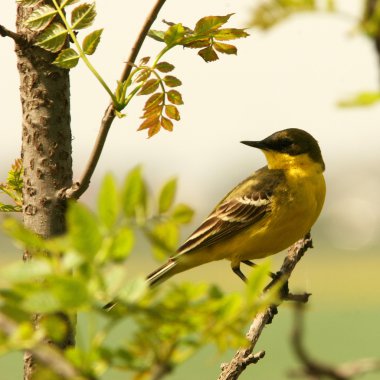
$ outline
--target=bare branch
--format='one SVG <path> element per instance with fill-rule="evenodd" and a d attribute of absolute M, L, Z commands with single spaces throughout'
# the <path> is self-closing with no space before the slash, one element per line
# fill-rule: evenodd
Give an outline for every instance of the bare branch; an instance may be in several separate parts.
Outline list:
<path fill-rule="evenodd" d="M 13 32 L 2 25 L 0 25 L 0 36 L 4 37 L 8 37 L 12 38 L 15 42 L 20 44 L 28 42 L 26 41 L 27 40 L 17 33 Z"/>
<path fill-rule="evenodd" d="M 241 374 L 249 364 L 257 363 L 258 360 L 264 357 L 265 352 L 261 351 L 256 354 L 252 353 L 266 324 L 271 323 L 276 311 L 276 306 L 271 306 L 256 314 L 246 336 L 250 345 L 246 348 L 240 348 L 235 354 L 231 361 L 222 365 L 222 371 L 217 380 L 237 380 Z M 304 238 L 295 243 L 289 250 L 278 275 L 274 278 L 264 291 L 268 291 L 270 288 L 279 283 L 287 282 L 296 265 L 308 248 L 312 248 L 312 241 L 309 233 Z M 309 295 L 290 295 L 287 290 L 280 301 L 288 299 L 306 302 Z M 250 360 L 250 358 L 255 358 L 255 360 Z"/>
<path fill-rule="evenodd" d="M 77 199 L 87 190 L 103 149 L 109 130 L 115 117 L 115 111 L 113 103 L 111 101 L 105 112 L 94 147 L 87 164 L 79 181 L 74 183 L 70 188 L 64 190 L 59 195 L 60 197 Z M 165 2 L 167 0 L 158 0 L 147 17 L 147 18 L 132 48 L 128 59 L 121 76 L 120 81 L 125 81 L 130 75 L 132 68 L 148 32 Z"/>
<path fill-rule="evenodd" d="M 303 377 L 319 379 L 322 378 L 327 378 L 335 380 L 350 380 L 369 372 L 380 371 L 380 359 L 375 359 L 367 358 L 343 364 L 338 366 L 334 366 L 329 364 L 323 363 L 311 357 L 307 351 L 304 344 L 304 309 L 303 305 L 298 303 L 295 307 L 295 311 L 294 324 L 292 338 L 292 346 L 296 354 L 302 365 L 302 369 L 291 372 L 290 376 L 295 377 Z"/>
<path fill-rule="evenodd" d="M 40 362 L 49 368 L 62 379 L 89 380 L 92 378 L 80 374 L 76 368 L 64 357 L 60 351 L 47 343 L 41 342 L 29 349 L 27 354 L 31 354 Z M 18 328 L 16 323 L 5 315 L 0 312 L 0 329 L 5 335 L 9 337 L 15 334 Z"/>

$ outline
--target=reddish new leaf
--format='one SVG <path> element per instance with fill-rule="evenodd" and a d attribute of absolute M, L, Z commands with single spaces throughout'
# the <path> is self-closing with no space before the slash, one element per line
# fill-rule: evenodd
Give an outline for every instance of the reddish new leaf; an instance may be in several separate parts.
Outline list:
<path fill-rule="evenodd" d="M 159 85 L 159 80 L 157 79 L 150 79 L 143 84 L 139 92 L 138 91 L 138 95 L 147 95 L 152 93 L 156 91 Z"/>
<path fill-rule="evenodd" d="M 166 105 L 165 108 L 165 112 L 168 117 L 175 120 L 180 120 L 180 114 L 176 106 L 172 105 Z"/>
<path fill-rule="evenodd" d="M 176 87 L 181 85 L 182 83 L 179 79 L 173 76 L 169 75 L 168 75 L 163 78 L 164 83 L 169 87 Z"/>
<path fill-rule="evenodd" d="M 144 57 L 140 59 L 139 65 L 142 66 L 146 65 L 149 61 L 150 59 L 150 57 Z"/>
<path fill-rule="evenodd" d="M 140 126 L 138 129 L 138 131 L 146 129 L 151 128 L 158 124 L 159 126 L 159 116 L 154 115 L 144 120 L 144 121 Z"/>
<path fill-rule="evenodd" d="M 171 90 L 167 92 L 167 97 L 170 102 L 176 105 L 180 105 L 183 104 L 182 96 L 181 95 L 178 91 L 174 90 Z"/>
<path fill-rule="evenodd" d="M 146 109 L 142 117 L 140 118 L 148 118 L 155 115 L 158 116 L 160 116 L 162 113 L 163 109 L 163 105 L 157 105 L 153 107 L 148 107 L 150 108 Z"/>
<path fill-rule="evenodd" d="M 156 69 L 161 72 L 163 73 L 167 73 L 172 71 L 175 68 L 174 65 L 171 64 L 167 62 L 160 62 L 156 65 Z"/>
<path fill-rule="evenodd" d="M 202 49 L 198 52 L 198 56 L 199 55 L 207 62 L 211 62 L 219 59 L 219 58 L 214 49 L 210 46 L 209 47 Z"/>
<path fill-rule="evenodd" d="M 224 40 L 224 41 L 247 37 L 249 34 L 242 29 L 228 28 L 224 28 L 226 29 L 220 29 L 216 31 L 213 35 L 214 39 L 219 40 Z"/>
<path fill-rule="evenodd" d="M 159 132 L 161 128 L 161 126 L 159 122 L 158 123 L 154 125 L 150 128 L 149 127 L 148 134 L 148 138 L 152 137 L 153 136 Z"/>
<path fill-rule="evenodd" d="M 201 48 L 209 46 L 211 42 L 210 39 L 211 38 L 200 38 L 194 39 L 194 37 L 190 37 L 184 44 L 184 47 L 191 48 Z"/>
<path fill-rule="evenodd" d="M 171 120 L 163 116 L 162 115 L 161 121 L 161 125 L 164 129 L 169 131 L 173 131 L 173 124 Z"/>
<path fill-rule="evenodd" d="M 163 93 L 159 92 L 150 96 L 146 102 L 144 108 L 144 110 L 146 110 L 150 108 L 163 103 L 164 95 Z"/>
<path fill-rule="evenodd" d="M 150 77 L 151 73 L 151 70 L 147 69 L 144 69 L 139 72 L 135 80 L 136 83 L 142 82 L 146 80 Z"/>
<path fill-rule="evenodd" d="M 214 48 L 219 52 L 225 54 L 237 54 L 237 49 L 234 45 L 217 42 L 216 41 L 213 45 Z"/>

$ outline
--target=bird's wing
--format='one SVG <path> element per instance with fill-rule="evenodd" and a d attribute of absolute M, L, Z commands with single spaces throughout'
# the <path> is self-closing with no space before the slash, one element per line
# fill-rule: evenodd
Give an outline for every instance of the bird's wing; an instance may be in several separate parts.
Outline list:
<path fill-rule="evenodd" d="M 233 197 L 228 197 L 225 201 L 221 202 L 209 216 L 178 250 L 179 254 L 187 253 L 197 249 L 203 248 L 219 242 L 235 234 L 241 230 L 258 222 L 269 212 L 271 204 L 271 193 L 256 192 L 254 191 L 248 195 Z"/>

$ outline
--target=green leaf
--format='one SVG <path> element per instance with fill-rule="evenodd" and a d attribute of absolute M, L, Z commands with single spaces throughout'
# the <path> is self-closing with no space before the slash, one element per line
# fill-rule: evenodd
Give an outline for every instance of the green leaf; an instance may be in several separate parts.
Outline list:
<path fill-rule="evenodd" d="M 2 279 L 7 280 L 13 282 L 33 282 L 41 279 L 52 273 L 52 268 L 47 261 L 37 258 L 32 258 L 34 259 L 26 263 L 21 261 L 21 260 L 7 265 L 3 265 L 0 269 L 0 274 Z"/>
<path fill-rule="evenodd" d="M 246 290 L 249 297 L 248 298 L 256 300 L 260 295 L 268 280 L 268 275 L 270 272 L 270 260 L 265 260 L 252 270 L 248 277 L 247 286 Z"/>
<path fill-rule="evenodd" d="M 192 219 L 194 214 L 194 210 L 192 208 L 185 204 L 177 204 L 174 208 L 172 212 L 171 216 L 175 222 L 181 224 L 185 224 L 190 223 Z"/>
<path fill-rule="evenodd" d="M 147 95 L 152 93 L 156 91 L 160 83 L 158 79 L 148 79 L 143 85 L 137 95 Z"/>
<path fill-rule="evenodd" d="M 72 202 L 74 203 L 70 203 L 67 215 L 68 229 L 68 234 L 72 244 L 75 249 L 84 256 L 89 258 L 94 257 L 101 247 L 102 239 L 99 229 L 96 217 L 88 208 L 81 204 Z"/>
<path fill-rule="evenodd" d="M 117 189 L 116 180 L 112 174 L 108 173 L 104 178 L 101 185 L 98 197 L 98 211 L 100 219 L 105 226 L 109 229 L 113 227 L 116 222 L 118 216 L 119 202 L 119 197 Z"/>
<path fill-rule="evenodd" d="M 177 78 L 173 76 L 169 75 L 168 75 L 163 78 L 164 83 L 169 87 L 176 87 L 182 85 L 182 82 Z"/>
<path fill-rule="evenodd" d="M 87 303 L 90 299 L 85 283 L 73 277 L 61 277 L 55 276 L 50 278 L 43 284 L 43 288 L 32 291 L 24 301 L 23 303 L 23 307 L 30 312 L 35 313 L 47 313 L 64 310 L 76 309 Z"/>
<path fill-rule="evenodd" d="M 230 54 L 228 55 L 235 54 L 236 56 L 237 52 L 237 48 L 234 45 L 217 42 L 214 42 L 213 47 L 219 52 L 225 54 Z"/>
<path fill-rule="evenodd" d="M 350 107 L 367 107 L 372 106 L 379 102 L 380 100 L 380 92 L 362 92 L 351 98 L 338 102 L 338 106 L 347 108 Z"/>
<path fill-rule="evenodd" d="M 221 26 L 226 23 L 233 14 L 229 14 L 225 16 L 210 16 L 204 17 L 198 21 L 195 27 L 194 32 L 197 34 L 204 34 L 217 29 Z"/>
<path fill-rule="evenodd" d="M 206 62 L 211 62 L 219 59 L 219 58 L 214 49 L 210 46 L 200 50 L 198 53 Z"/>
<path fill-rule="evenodd" d="M 59 23 L 52 23 L 37 37 L 36 41 L 36 45 L 46 50 L 53 52 L 57 52 L 62 49 L 66 41 L 67 34 L 67 30 Z"/>
<path fill-rule="evenodd" d="M 170 255 L 174 253 L 178 245 L 179 237 L 179 231 L 177 225 L 171 222 L 166 222 L 155 225 L 151 232 L 150 236 L 149 236 L 153 244 L 152 248 L 155 259 L 162 260 L 166 258 Z"/>
<path fill-rule="evenodd" d="M 43 251 L 46 247 L 46 242 L 40 236 L 29 230 L 24 227 L 22 223 L 14 219 L 6 219 L 3 224 L 3 226 L 7 233 L 16 241 L 22 244 L 23 247 L 29 250 L 36 251 Z"/>
<path fill-rule="evenodd" d="M 92 4 L 84 3 L 80 5 L 73 9 L 71 16 L 71 24 L 72 29 L 76 30 L 83 29 L 90 26 L 93 22 L 96 16 L 95 3 Z"/>
<path fill-rule="evenodd" d="M 151 29 L 148 33 L 148 36 L 160 42 L 164 42 L 165 32 Z"/>
<path fill-rule="evenodd" d="M 161 72 L 163 73 L 167 73 L 172 71 L 175 67 L 175 66 L 167 62 L 160 62 L 156 65 L 156 69 Z"/>
<path fill-rule="evenodd" d="M 180 114 L 177 107 L 173 105 L 166 105 L 165 108 L 165 112 L 168 117 L 177 121 L 180 120 Z"/>
<path fill-rule="evenodd" d="M 131 229 L 127 227 L 124 227 L 118 230 L 117 230 L 113 238 L 110 249 L 110 255 L 114 261 L 122 261 L 126 259 L 130 254 L 133 248 L 135 239 L 134 240 L 134 235 Z"/>
<path fill-rule="evenodd" d="M 249 35 L 244 29 L 226 28 L 224 29 L 220 29 L 213 33 L 213 38 L 217 40 L 221 40 L 224 41 L 247 37 Z"/>
<path fill-rule="evenodd" d="M 47 290 L 41 289 L 41 290 L 30 293 L 28 296 L 22 303 L 23 308 L 27 311 L 31 313 L 51 313 L 59 310 L 61 306 L 59 301 L 51 292 Z"/>
<path fill-rule="evenodd" d="M 167 92 L 167 97 L 170 102 L 176 105 L 180 105 L 183 104 L 182 96 L 181 95 L 178 91 L 174 90 L 171 90 Z"/>
<path fill-rule="evenodd" d="M 171 207 L 173 204 L 175 198 L 177 187 L 177 180 L 178 179 L 174 178 L 166 182 L 162 188 L 159 195 L 159 203 L 158 201 L 159 209 L 159 213 L 164 213 L 168 211 Z"/>
<path fill-rule="evenodd" d="M 57 13 L 57 12 L 52 6 L 48 5 L 44 5 L 35 9 L 26 21 L 26 25 L 31 29 L 35 31 L 40 31 L 46 28 L 54 18 Z"/>
<path fill-rule="evenodd" d="M 78 64 L 79 58 L 80 58 L 78 54 L 74 49 L 70 48 L 61 51 L 57 57 L 53 62 L 56 66 L 67 69 L 70 69 L 74 67 Z"/>
<path fill-rule="evenodd" d="M 95 51 L 100 41 L 103 30 L 104 29 L 99 29 L 92 32 L 85 37 L 82 44 L 82 48 L 85 54 L 88 55 L 92 55 Z"/>
<path fill-rule="evenodd" d="M 127 217 L 132 217 L 142 213 L 145 214 L 147 198 L 147 192 L 145 183 L 142 177 L 141 171 L 141 167 L 137 166 L 129 172 L 125 180 L 122 195 L 123 208 L 124 212 Z"/>
<path fill-rule="evenodd" d="M 163 116 L 161 118 L 161 125 L 165 130 L 169 131 L 173 131 L 173 122 L 169 119 Z"/>
<path fill-rule="evenodd" d="M 14 205 L 5 204 L 0 202 L 0 212 L 21 212 L 22 210 L 22 206 Z"/>
<path fill-rule="evenodd" d="M 23 166 L 22 159 L 15 159 L 14 163 L 13 163 L 9 172 L 8 171 L 7 180 L 7 184 L 15 191 L 21 193 L 23 188 Z"/>
<path fill-rule="evenodd" d="M 115 96 L 117 103 L 116 107 L 121 110 L 122 109 L 125 107 L 125 103 L 126 99 L 125 98 L 128 85 L 128 81 L 127 80 L 120 82 L 121 81 L 117 81 L 117 87 L 115 92 Z M 125 116 L 124 114 L 123 118 Z"/>
<path fill-rule="evenodd" d="M 146 281 L 145 278 L 140 277 L 133 280 L 128 281 L 119 292 L 118 297 L 122 302 L 131 303 L 135 303 L 141 299 L 145 294 L 148 289 L 148 286 Z"/>
<path fill-rule="evenodd" d="M 169 27 L 169 29 L 165 32 L 164 39 L 165 42 L 169 47 L 179 44 L 182 40 L 186 33 L 184 28 L 182 24 L 178 23 L 180 24 L 175 24 Z"/>

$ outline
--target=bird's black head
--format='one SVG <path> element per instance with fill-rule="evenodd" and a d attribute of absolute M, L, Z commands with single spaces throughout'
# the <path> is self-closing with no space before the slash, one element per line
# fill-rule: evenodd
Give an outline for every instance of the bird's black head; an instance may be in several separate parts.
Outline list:
<path fill-rule="evenodd" d="M 291 128 L 276 132 L 261 141 L 242 141 L 243 144 L 258 148 L 264 150 L 278 152 L 290 155 L 291 156 L 295 156 L 303 154 L 308 154 L 313 161 L 321 163 L 322 167 L 324 167 L 324 163 L 322 157 L 320 147 L 314 137 L 307 132 L 303 130 L 295 128 Z"/>

